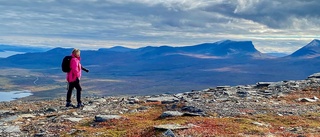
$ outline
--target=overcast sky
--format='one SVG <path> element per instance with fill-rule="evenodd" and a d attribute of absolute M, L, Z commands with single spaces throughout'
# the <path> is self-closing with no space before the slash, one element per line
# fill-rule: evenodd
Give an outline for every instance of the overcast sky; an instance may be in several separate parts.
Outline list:
<path fill-rule="evenodd" d="M 38 46 L 71 47 L 90 49 L 120 45 L 128 47 L 157 46 L 165 45 L 176 46 L 185 46 L 203 43 L 211 43 L 227 39 L 241 41 L 252 41 L 256 48 L 262 52 L 274 52 L 276 51 L 290 53 L 304 46 L 313 40 L 320 38 L 320 2 L 317 0 L 0 0 L 0 44 L 29 45 Z"/>

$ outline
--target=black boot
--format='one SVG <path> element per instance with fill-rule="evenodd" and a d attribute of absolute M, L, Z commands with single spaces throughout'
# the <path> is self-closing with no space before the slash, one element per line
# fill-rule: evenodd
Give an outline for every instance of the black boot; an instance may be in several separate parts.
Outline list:
<path fill-rule="evenodd" d="M 71 102 L 67 102 L 66 105 L 66 107 L 75 107 Z"/>
<path fill-rule="evenodd" d="M 84 104 L 80 103 L 78 103 L 77 106 L 77 108 L 84 107 Z"/>

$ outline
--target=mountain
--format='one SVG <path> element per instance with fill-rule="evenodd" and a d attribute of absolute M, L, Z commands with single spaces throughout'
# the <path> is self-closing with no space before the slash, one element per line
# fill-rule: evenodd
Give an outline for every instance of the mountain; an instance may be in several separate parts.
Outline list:
<path fill-rule="evenodd" d="M 121 46 L 115 46 L 108 49 L 108 50 L 112 51 L 121 52 L 128 52 L 133 50 L 133 49 Z"/>
<path fill-rule="evenodd" d="M 268 56 L 264 54 L 257 50 L 254 46 L 251 41 L 238 41 L 224 40 L 226 41 L 222 41 L 213 43 L 206 43 L 193 46 L 191 46 L 181 47 L 182 50 L 186 52 L 192 52 L 200 54 L 210 55 L 217 56 L 245 57 L 266 57 Z"/>
<path fill-rule="evenodd" d="M 0 44 L 0 52 L 3 51 L 8 51 L 21 52 L 25 53 L 30 52 L 43 52 L 49 50 L 50 48 L 39 47 L 31 46 L 24 46 L 10 45 Z"/>
<path fill-rule="evenodd" d="M 150 46 L 133 49 L 117 46 L 117 47 L 94 50 L 81 50 L 81 63 L 90 70 L 89 74 L 84 73 L 84 77 L 88 79 L 87 83 L 91 90 L 98 91 L 103 91 L 108 90 L 102 95 L 109 94 L 126 94 L 159 94 L 167 92 L 174 93 L 196 89 L 202 89 L 219 85 L 242 85 L 255 83 L 261 81 L 274 81 L 302 79 L 318 71 L 320 67 L 320 58 L 296 58 L 292 57 L 280 58 L 272 58 L 268 55 L 257 50 L 254 46 L 251 41 L 236 41 L 227 40 L 223 41 L 181 47 L 163 46 Z M 39 72 L 45 75 L 61 76 L 61 79 L 53 78 L 47 83 L 55 83 L 52 81 L 60 81 L 65 78 L 64 73 L 62 73 L 60 67 L 63 57 L 70 54 L 73 49 L 55 48 L 44 52 L 28 53 L 11 56 L 7 58 L 0 59 L 0 68 L 21 68 Z M 310 49 L 308 51 L 316 51 L 319 40 L 315 40 L 301 49 Z M 304 56 L 314 52 L 297 52 L 292 55 Z M 38 79 L 42 80 L 47 78 L 45 77 Z"/>
<path fill-rule="evenodd" d="M 300 58 L 312 58 L 320 56 L 320 40 L 314 39 L 316 40 L 311 41 L 310 43 L 296 51 L 290 55 L 289 56 L 289 57 Z"/>
<path fill-rule="evenodd" d="M 17 54 L 29 53 L 40 52 L 44 52 L 50 49 L 48 48 L 39 47 L 27 46 L 20 46 L 8 45 L 0 44 L 0 58 L 4 58 Z"/>
<path fill-rule="evenodd" d="M 222 41 L 213 43 L 207 43 L 190 46 L 178 47 L 162 46 L 158 47 L 154 47 L 150 46 L 137 49 L 136 51 L 141 53 L 142 54 L 147 57 L 158 55 L 177 55 L 193 57 L 200 58 L 254 58 L 265 58 L 270 57 L 269 55 L 262 53 L 255 48 L 251 41 L 238 41 L 224 40 L 226 41 Z"/>

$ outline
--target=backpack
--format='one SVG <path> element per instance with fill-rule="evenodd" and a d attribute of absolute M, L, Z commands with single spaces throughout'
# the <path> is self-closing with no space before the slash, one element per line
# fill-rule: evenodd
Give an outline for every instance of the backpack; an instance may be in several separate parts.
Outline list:
<path fill-rule="evenodd" d="M 71 71 L 70 64 L 72 57 L 73 56 L 65 56 L 62 61 L 61 67 L 63 72 L 67 73 Z"/>

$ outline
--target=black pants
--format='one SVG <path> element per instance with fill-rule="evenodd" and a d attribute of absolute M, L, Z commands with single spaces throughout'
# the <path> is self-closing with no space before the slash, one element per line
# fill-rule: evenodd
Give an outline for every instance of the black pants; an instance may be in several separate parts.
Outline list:
<path fill-rule="evenodd" d="M 77 102 L 80 103 L 81 103 L 81 92 L 82 90 L 79 79 L 77 77 L 77 80 L 73 82 L 69 82 L 68 85 L 67 100 L 65 101 L 70 102 L 71 102 L 71 98 L 73 89 L 76 88 L 77 92 Z"/>

